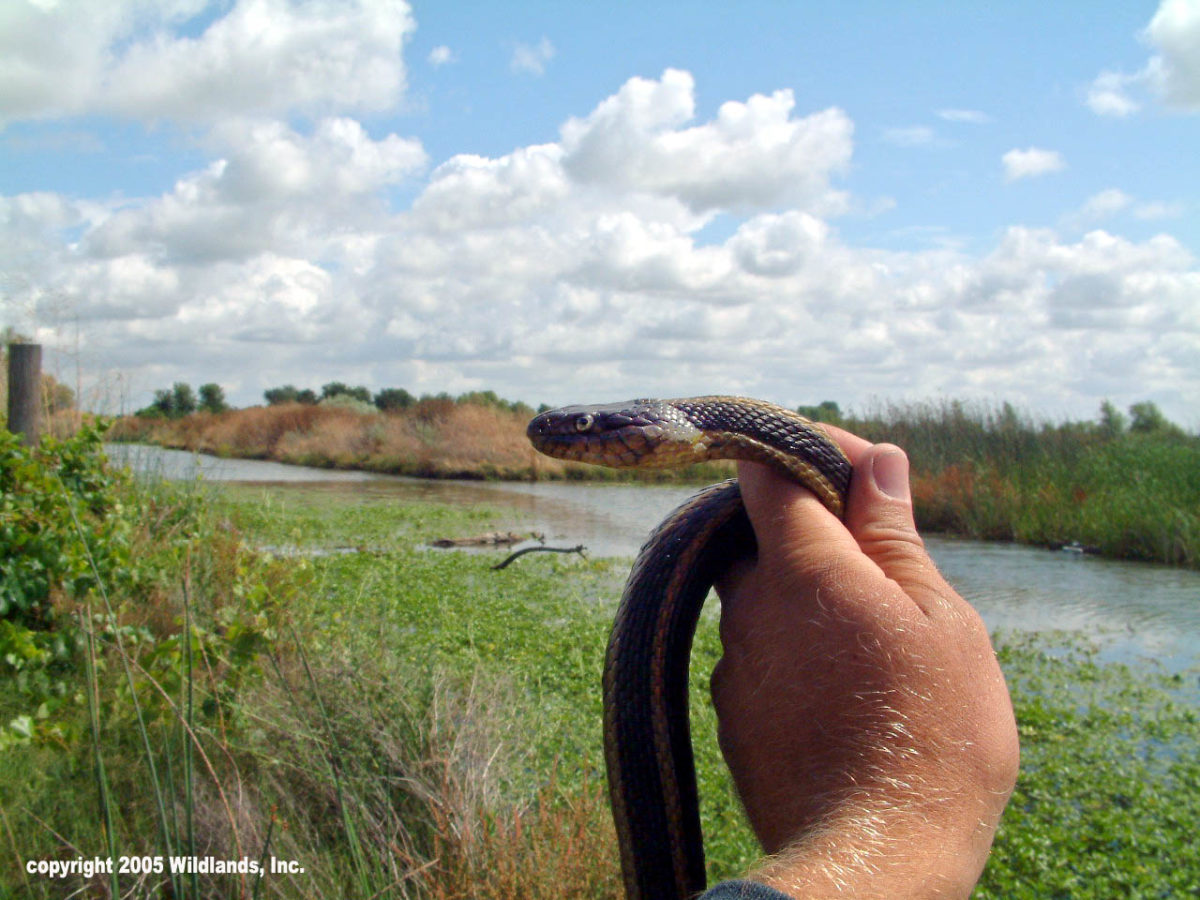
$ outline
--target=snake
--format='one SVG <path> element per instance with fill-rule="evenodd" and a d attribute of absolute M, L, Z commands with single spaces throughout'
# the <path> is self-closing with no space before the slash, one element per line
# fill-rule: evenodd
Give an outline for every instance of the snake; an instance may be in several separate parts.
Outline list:
<path fill-rule="evenodd" d="M 756 540 L 735 478 L 707 487 L 673 511 L 651 534 L 636 559 L 617 610 L 606 653 L 603 676 L 604 743 L 609 792 L 627 896 L 632 900 L 683 900 L 705 890 L 706 871 L 688 707 L 688 675 L 691 647 L 701 609 L 712 585 L 733 563 L 756 554 Z M 555 458 L 622 468 L 679 467 L 716 458 L 764 462 L 811 490 L 833 514 L 842 517 L 852 469 L 848 458 L 820 425 L 795 412 L 765 401 L 733 396 L 704 396 L 669 400 L 642 399 L 612 404 L 569 406 L 541 412 L 528 423 L 527 435 L 536 450 Z"/>

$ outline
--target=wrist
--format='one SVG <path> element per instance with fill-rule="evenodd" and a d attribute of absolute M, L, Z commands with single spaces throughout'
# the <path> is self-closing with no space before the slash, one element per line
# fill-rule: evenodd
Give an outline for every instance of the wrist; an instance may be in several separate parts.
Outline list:
<path fill-rule="evenodd" d="M 882 812 L 862 808 L 844 813 L 816 828 L 781 852 L 768 858 L 748 877 L 799 900 L 838 898 L 909 900 L 920 898 L 968 898 L 983 870 L 996 828 L 992 816 L 960 814 L 946 817 L 946 808 L 931 813 L 942 821 L 932 822 L 925 811 L 892 809 Z"/>

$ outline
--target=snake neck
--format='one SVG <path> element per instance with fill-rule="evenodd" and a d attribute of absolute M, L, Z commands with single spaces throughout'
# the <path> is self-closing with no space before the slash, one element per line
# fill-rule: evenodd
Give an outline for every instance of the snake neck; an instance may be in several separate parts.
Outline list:
<path fill-rule="evenodd" d="M 823 504 L 840 518 L 844 512 L 844 498 L 848 489 L 851 470 L 850 463 L 819 425 L 792 411 L 766 402 L 737 397 L 701 397 L 669 401 L 685 415 L 700 434 L 691 451 L 699 459 L 742 459 L 767 464 L 812 490 Z"/>

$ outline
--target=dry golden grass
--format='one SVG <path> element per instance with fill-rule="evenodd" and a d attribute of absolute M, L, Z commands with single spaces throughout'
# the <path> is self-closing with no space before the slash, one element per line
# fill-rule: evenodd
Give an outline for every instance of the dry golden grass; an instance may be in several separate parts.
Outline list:
<path fill-rule="evenodd" d="M 529 415 L 489 406 L 432 398 L 398 413 L 369 413 L 333 406 L 292 404 L 269 407 L 255 407 L 218 414 L 198 413 L 177 420 L 123 418 L 110 433 L 115 440 L 141 441 L 224 456 L 265 459 L 321 467 L 367 469 L 380 472 L 430 477 L 503 478 L 562 478 L 573 467 L 537 454 L 524 436 Z"/>

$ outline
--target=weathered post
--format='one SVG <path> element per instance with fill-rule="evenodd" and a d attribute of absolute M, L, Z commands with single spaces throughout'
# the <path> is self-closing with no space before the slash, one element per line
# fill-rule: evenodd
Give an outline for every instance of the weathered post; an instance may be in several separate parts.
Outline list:
<path fill-rule="evenodd" d="M 8 431 L 22 435 L 24 444 L 31 446 L 37 443 L 39 438 L 39 423 L 41 372 L 41 344 L 9 343 L 8 348 Z"/>

